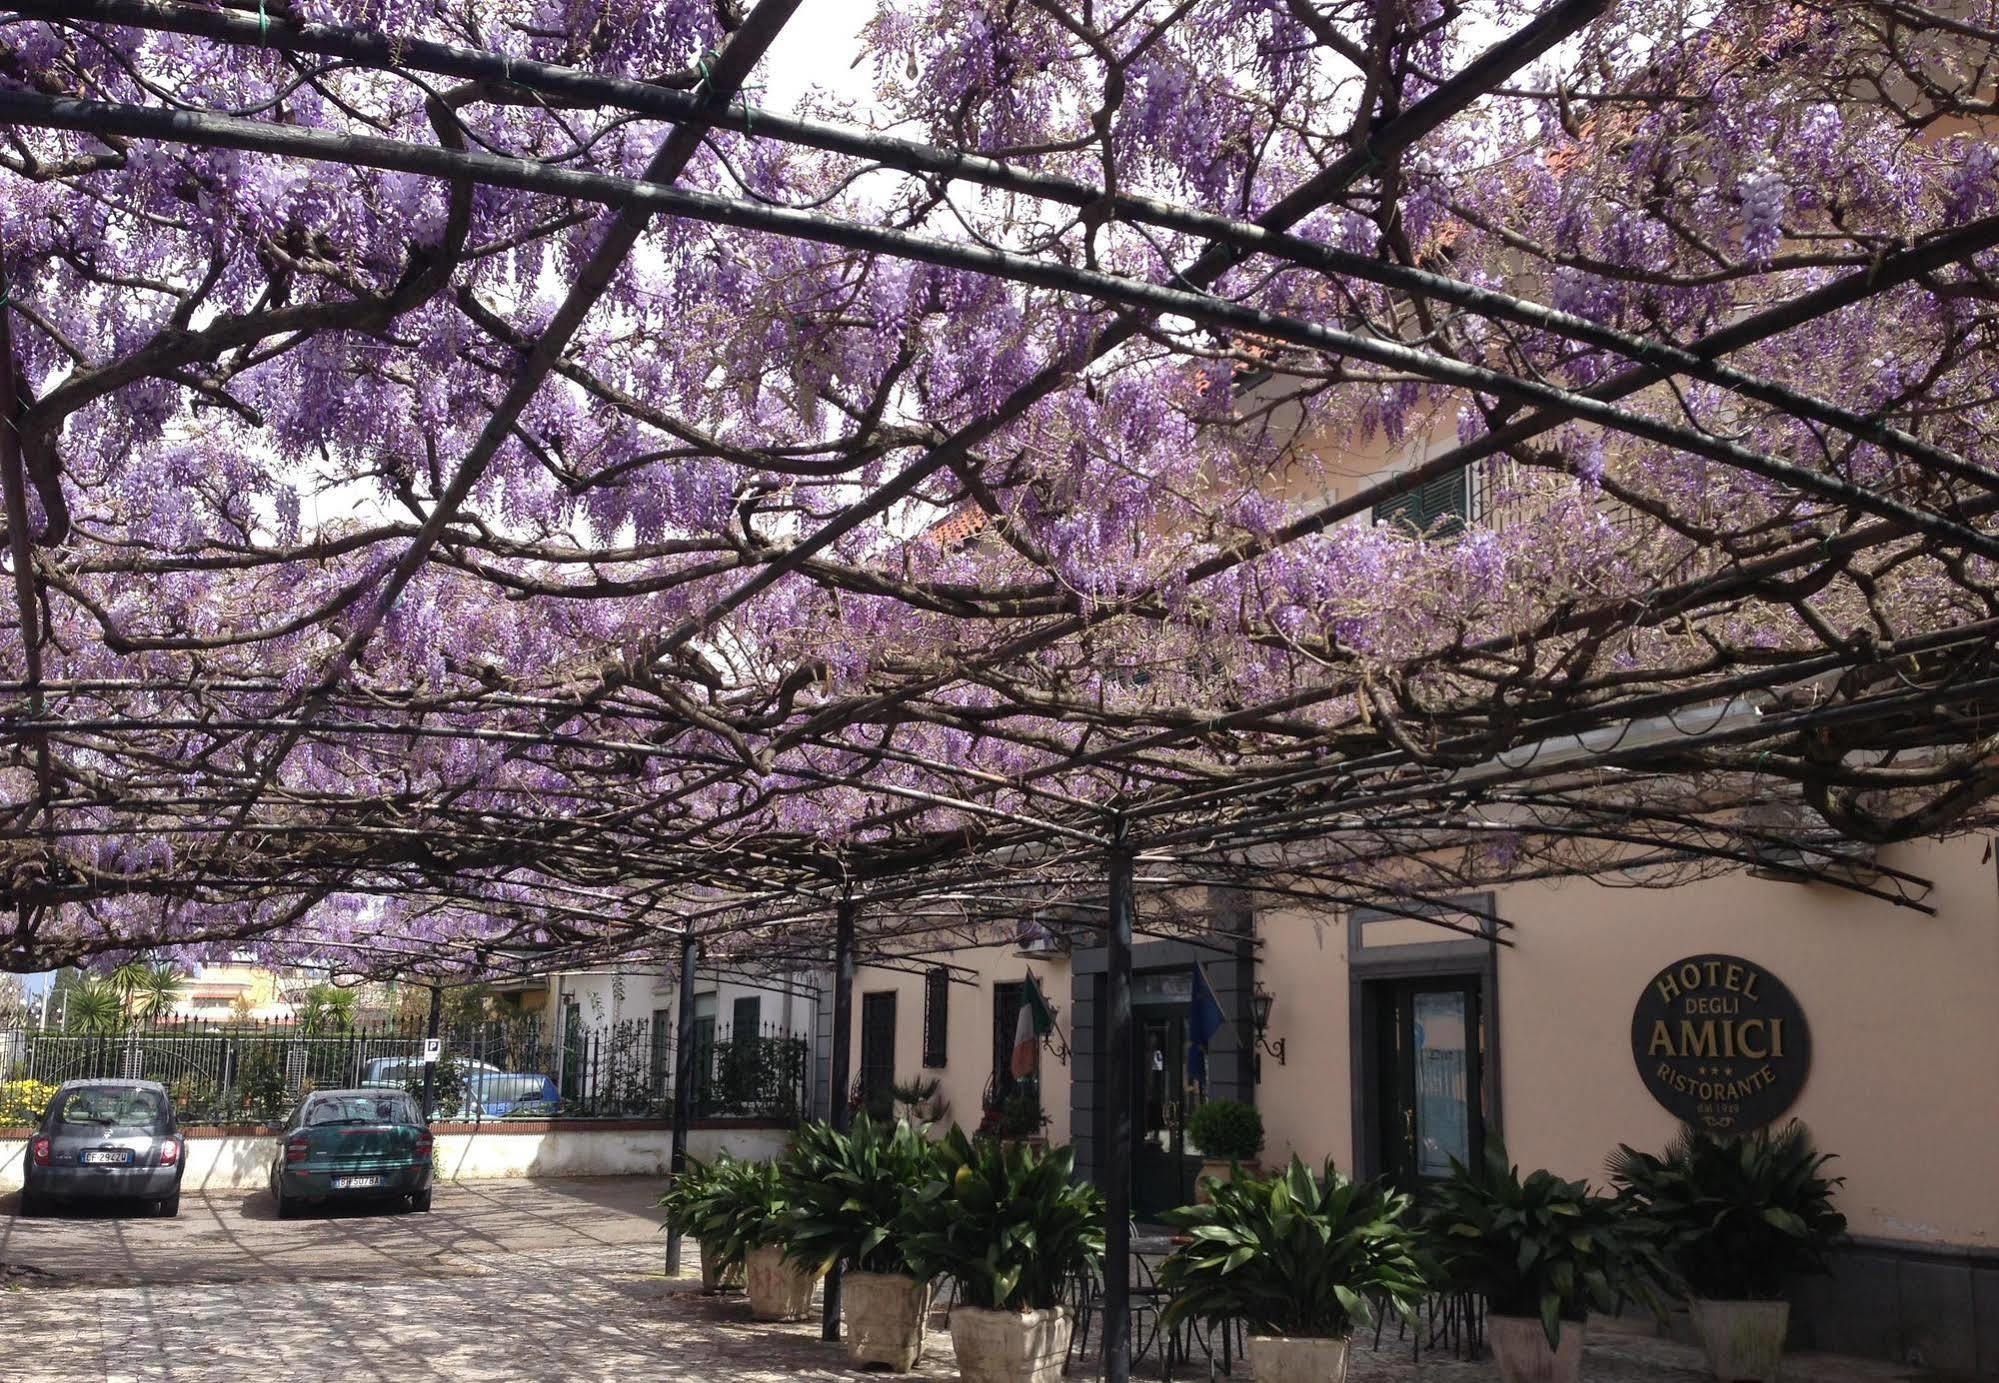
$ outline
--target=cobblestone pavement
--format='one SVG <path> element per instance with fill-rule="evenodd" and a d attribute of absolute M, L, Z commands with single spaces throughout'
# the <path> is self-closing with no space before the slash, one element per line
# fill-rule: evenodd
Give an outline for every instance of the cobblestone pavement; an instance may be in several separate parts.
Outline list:
<path fill-rule="evenodd" d="M 441 1188 L 431 1216 L 350 1215 L 278 1223 L 260 1198 L 241 1193 L 186 1199 L 181 1222 L 108 1218 L 21 1222 L 0 1202 L 0 1261 L 49 1273 L 12 1275 L 0 1292 L 0 1378 L 48 1383 L 154 1380 L 212 1383 L 264 1376 L 332 1380 L 719 1380 L 752 1383 L 853 1379 L 837 1347 L 818 1340 L 816 1323 L 784 1327 L 752 1323 L 740 1297 L 703 1298 L 692 1279 L 665 1280 L 649 1185 L 635 1181 L 477 1183 Z M 1593 1383 L 1694 1383 L 1702 1378 L 1694 1350 L 1664 1340 L 1600 1329 L 1593 1333 L 1586 1376 Z M 1391 1342 L 1355 1358 L 1355 1380 L 1490 1380 L 1492 1365 L 1429 1357 L 1416 1364 Z M 1802 1355 L 1788 1363 L 1787 1383 L 1861 1383 L 1919 1376 L 1890 1366 Z M 953 1379 L 948 1336 L 933 1334 L 918 1377 Z M 1206 1377 L 1206 1361 L 1174 1377 Z M 1156 1358 L 1139 1371 L 1157 1378 Z"/>

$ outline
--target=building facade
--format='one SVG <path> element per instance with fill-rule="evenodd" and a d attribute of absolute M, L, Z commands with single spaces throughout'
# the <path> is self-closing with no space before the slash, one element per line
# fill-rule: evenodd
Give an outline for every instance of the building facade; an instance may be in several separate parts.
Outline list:
<path fill-rule="evenodd" d="M 1728 1130 L 1800 1118 L 1829 1153 L 1850 1235 L 1833 1276 L 1797 1284 L 1798 1342 L 1969 1375 L 1999 1374 L 1999 1081 L 1988 1008 L 1999 987 L 1999 859 L 1985 838 L 1888 846 L 1879 863 L 1930 881 L 1930 914 L 1826 883 L 1742 873 L 1655 889 L 1584 879 L 1515 884 L 1460 901 L 1499 920 L 1481 936 L 1419 918 L 1213 890 L 1206 936 L 1134 945 L 1133 1203 L 1141 1217 L 1189 1200 L 1200 1159 L 1183 1135 L 1187 1116 L 1203 1097 L 1249 1098 L 1262 1111 L 1268 1165 L 1296 1156 L 1419 1187 L 1499 1139 L 1513 1162 L 1603 1184 L 1606 1159 L 1620 1143 L 1660 1151 L 1685 1119 Z M 1007 996 L 1030 968 L 1052 997 L 1067 993 L 1038 1072 L 1051 1140 L 1075 1142 L 1082 1175 L 1098 1181 L 1120 1172 L 1104 1163 L 1106 1058 L 1099 1021 L 1105 954 L 1084 944 L 1065 957 L 1025 957 L 1007 946 L 953 951 L 941 1048 L 922 975 L 861 969 L 856 984 L 853 1070 L 939 1077 L 954 1120 L 970 1129 L 1002 1069 Z M 1186 1074 L 1195 967 L 1201 967 L 1225 1017 L 1209 1048 L 1205 1091 Z M 1269 995 L 1267 1026 L 1258 1039 L 1252 995 Z"/>

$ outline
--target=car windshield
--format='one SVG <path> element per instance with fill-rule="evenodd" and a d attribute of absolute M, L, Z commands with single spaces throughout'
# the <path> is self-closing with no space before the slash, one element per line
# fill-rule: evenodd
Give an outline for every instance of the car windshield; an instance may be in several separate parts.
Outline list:
<path fill-rule="evenodd" d="M 156 1092 L 138 1087 L 84 1087 L 69 1092 L 61 1098 L 58 1117 L 62 1124 L 79 1126 L 152 1129 L 164 1115 L 164 1103 Z"/>
<path fill-rule="evenodd" d="M 421 1122 L 414 1103 L 405 1095 L 362 1095 L 316 1096 L 304 1111 L 303 1123 L 308 1126 L 361 1123 L 417 1124 Z"/>

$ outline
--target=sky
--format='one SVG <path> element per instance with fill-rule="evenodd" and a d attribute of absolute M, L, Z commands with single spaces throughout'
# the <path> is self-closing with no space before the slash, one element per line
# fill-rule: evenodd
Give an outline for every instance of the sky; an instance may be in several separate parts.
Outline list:
<path fill-rule="evenodd" d="M 806 0 L 781 32 L 766 58 L 765 89 L 753 95 L 753 103 L 787 114 L 795 110 L 800 97 L 812 86 L 824 87 L 835 94 L 865 101 L 871 86 L 872 74 L 868 64 L 856 69 L 852 65 L 860 50 L 859 30 L 876 10 L 872 0 Z"/>

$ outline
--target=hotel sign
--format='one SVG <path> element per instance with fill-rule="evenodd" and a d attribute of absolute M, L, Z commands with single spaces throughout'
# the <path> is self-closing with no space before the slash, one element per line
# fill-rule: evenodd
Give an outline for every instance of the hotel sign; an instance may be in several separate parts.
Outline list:
<path fill-rule="evenodd" d="M 1718 1133 L 1750 1130 L 1774 1121 L 1792 1105 L 1804 1085 L 1810 1066 L 1810 1034 L 1801 1010 L 1789 990 L 1768 971 L 1737 956 L 1712 954 L 1690 957 L 1668 966 L 1650 980 L 1637 1003 L 1632 1025 L 1633 1054 L 1644 1083 L 1661 1105 L 1690 1126 Z"/>

